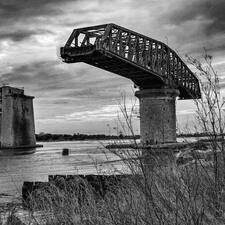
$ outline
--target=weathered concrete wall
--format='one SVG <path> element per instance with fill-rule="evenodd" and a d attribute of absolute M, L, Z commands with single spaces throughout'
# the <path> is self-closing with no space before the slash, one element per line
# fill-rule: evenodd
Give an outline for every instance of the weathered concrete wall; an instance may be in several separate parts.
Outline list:
<path fill-rule="evenodd" d="M 14 146 L 35 146 L 36 142 L 35 135 L 34 118 L 33 107 L 33 98 L 25 96 L 21 97 L 13 97 L 13 126 Z"/>
<path fill-rule="evenodd" d="M 2 117 L 2 89 L 0 89 L 0 148 L 1 146 L 1 131 Z"/>
<path fill-rule="evenodd" d="M 176 95 L 177 97 L 180 91 L 173 89 L 146 89 L 135 92 L 135 96 L 139 98 L 140 104 L 140 128 L 141 142 L 144 144 L 150 144 L 161 143 L 176 142 L 176 109 L 175 105 Z"/>
<path fill-rule="evenodd" d="M 14 139 L 12 127 L 13 110 L 13 100 L 11 97 L 4 95 L 3 94 L 2 103 L 2 115 L 1 132 L 1 147 L 4 147 L 13 146 L 13 139 Z"/>
<path fill-rule="evenodd" d="M 35 131 L 34 119 L 33 106 L 33 97 L 23 95 L 21 92 L 17 94 L 4 93 L 2 101 L 2 108 L 1 137 L 1 147 L 9 147 L 30 146 L 36 146 Z"/>

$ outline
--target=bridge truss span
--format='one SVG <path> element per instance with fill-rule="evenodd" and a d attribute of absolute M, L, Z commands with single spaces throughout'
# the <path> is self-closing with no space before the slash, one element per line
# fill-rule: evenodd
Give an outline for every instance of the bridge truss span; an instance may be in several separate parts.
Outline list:
<path fill-rule="evenodd" d="M 96 26 L 74 29 L 64 47 L 61 48 L 61 56 L 66 63 L 70 63 L 83 62 L 117 74 L 132 80 L 140 89 L 163 88 L 172 88 L 179 89 L 180 93 L 180 99 L 187 99 L 200 98 L 201 96 L 198 78 L 194 74 L 174 51 L 165 44 L 133 31 L 119 26 L 115 24 L 106 24 Z"/>

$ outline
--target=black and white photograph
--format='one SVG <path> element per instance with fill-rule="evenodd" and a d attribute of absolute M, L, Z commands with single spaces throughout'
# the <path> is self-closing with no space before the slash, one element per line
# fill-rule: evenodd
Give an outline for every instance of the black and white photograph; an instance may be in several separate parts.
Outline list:
<path fill-rule="evenodd" d="M 0 225 L 225 225 L 225 220 L 225 0 L 47 0 L 0 0 Z"/>

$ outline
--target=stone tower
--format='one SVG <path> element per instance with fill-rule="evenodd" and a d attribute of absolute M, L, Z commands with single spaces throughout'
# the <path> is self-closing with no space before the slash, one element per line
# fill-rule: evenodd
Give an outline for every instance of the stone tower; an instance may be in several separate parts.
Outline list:
<path fill-rule="evenodd" d="M 24 95 L 24 90 L 8 86 L 2 86 L 0 89 L 0 149 L 17 148 L 31 148 L 36 146 L 35 129 L 33 107 L 33 98 L 35 97 Z"/>

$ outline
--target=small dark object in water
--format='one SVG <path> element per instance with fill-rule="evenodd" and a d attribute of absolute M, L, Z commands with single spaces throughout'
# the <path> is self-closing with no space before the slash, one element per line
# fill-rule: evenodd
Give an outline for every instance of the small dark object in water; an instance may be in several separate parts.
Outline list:
<path fill-rule="evenodd" d="M 69 149 L 68 148 L 64 148 L 62 151 L 62 155 L 65 155 L 63 156 L 68 155 L 69 155 Z"/>

